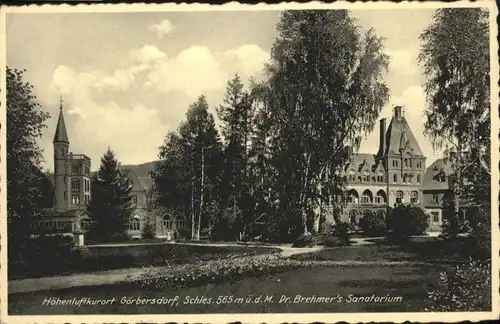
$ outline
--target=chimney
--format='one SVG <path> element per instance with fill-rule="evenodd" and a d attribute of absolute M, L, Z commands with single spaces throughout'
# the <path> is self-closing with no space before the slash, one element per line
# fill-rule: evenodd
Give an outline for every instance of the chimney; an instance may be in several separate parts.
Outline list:
<path fill-rule="evenodd" d="M 401 106 L 396 106 L 394 109 L 394 115 L 399 121 L 403 116 L 403 107 Z"/>
<path fill-rule="evenodd" d="M 380 154 L 383 155 L 385 151 L 386 147 L 386 118 L 382 118 L 381 120 L 380 118 L 380 138 L 379 142 Z"/>

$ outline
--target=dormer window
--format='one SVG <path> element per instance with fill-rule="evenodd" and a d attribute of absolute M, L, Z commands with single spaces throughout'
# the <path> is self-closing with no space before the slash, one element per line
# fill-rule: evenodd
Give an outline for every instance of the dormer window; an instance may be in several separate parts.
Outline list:
<path fill-rule="evenodd" d="M 368 171 L 364 171 L 363 180 L 363 181 L 368 182 L 369 180 L 369 175 L 370 175 Z"/>
<path fill-rule="evenodd" d="M 354 181 L 355 179 L 355 174 L 354 170 L 350 169 L 352 170 L 349 170 L 349 181 Z"/>
<path fill-rule="evenodd" d="M 379 171 L 377 175 L 377 182 L 383 182 L 383 175 L 384 175 L 382 171 Z"/>
<path fill-rule="evenodd" d="M 441 174 L 437 177 L 438 182 L 444 183 L 446 181 L 445 177 L 446 179 L 445 175 Z"/>

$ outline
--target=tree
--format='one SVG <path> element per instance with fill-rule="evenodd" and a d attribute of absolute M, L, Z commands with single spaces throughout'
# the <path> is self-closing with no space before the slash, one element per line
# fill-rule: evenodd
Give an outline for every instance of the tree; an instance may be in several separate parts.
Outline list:
<path fill-rule="evenodd" d="M 9 253 L 17 253 L 24 244 L 31 233 L 31 227 L 41 214 L 41 209 L 47 206 L 47 191 L 44 192 L 46 181 L 40 165 L 42 161 L 42 150 L 37 146 L 37 141 L 41 136 L 43 128 L 46 127 L 45 122 L 50 116 L 44 112 L 33 93 L 33 86 L 24 80 L 24 70 L 11 69 L 7 67 L 6 72 L 7 125 L 7 149 L 7 228 Z M 10 254 L 9 260 L 13 258 Z"/>
<path fill-rule="evenodd" d="M 277 171 L 275 188 L 279 201 L 279 211 L 283 226 L 290 224 L 295 236 L 308 233 L 307 216 L 315 210 L 314 230 L 319 231 L 320 207 L 342 196 L 344 180 L 340 172 L 349 156 L 358 148 L 362 134 L 372 130 L 380 111 L 388 99 L 388 89 L 381 79 L 388 66 L 388 58 L 383 52 L 382 40 L 371 30 L 362 36 L 354 20 L 346 10 L 305 11 L 287 11 L 283 13 L 278 24 L 278 37 L 272 49 L 270 62 L 267 67 L 262 91 L 266 117 L 273 124 L 269 142 L 273 149 L 272 162 Z"/>
<path fill-rule="evenodd" d="M 250 189 L 250 183 L 248 178 L 249 152 L 254 110 L 253 112 L 252 96 L 243 89 L 244 86 L 238 74 L 235 74 L 232 79 L 228 81 L 224 100 L 224 104 L 219 106 L 217 110 L 218 115 L 221 122 L 222 133 L 225 143 L 225 187 L 227 190 L 224 198 L 227 199 L 227 207 L 231 206 L 233 210 L 233 218 L 235 218 L 237 209 L 241 210 L 241 217 L 244 219 L 239 219 L 239 227 L 244 226 L 250 222 L 254 213 L 253 208 L 254 203 L 249 191 Z"/>
<path fill-rule="evenodd" d="M 422 45 L 419 60 L 423 66 L 427 81 L 425 87 L 428 104 L 426 112 L 425 129 L 435 148 L 444 148 L 448 153 L 453 166 L 451 187 L 453 191 L 454 213 L 449 213 L 452 219 L 445 219 L 445 235 L 455 235 L 459 232 L 458 219 L 461 208 L 461 200 L 463 196 L 464 176 L 465 169 L 471 165 L 467 155 L 473 152 L 481 152 L 489 157 L 490 127 L 489 115 L 490 103 L 490 69 L 488 19 L 487 12 L 479 8 L 444 8 L 436 11 L 432 22 L 421 35 Z"/>
<path fill-rule="evenodd" d="M 100 241 L 117 241 L 126 238 L 130 219 L 134 208 L 131 195 L 132 185 L 128 179 L 123 176 L 118 167 L 118 162 L 112 150 L 109 147 L 101 159 L 101 164 L 97 174 L 92 178 L 91 195 L 91 201 L 88 207 L 88 211 L 91 216 L 93 223 L 89 234 L 91 238 Z"/>
<path fill-rule="evenodd" d="M 428 228 L 430 216 L 424 212 L 421 208 L 409 205 L 401 205 L 393 210 L 388 216 L 388 223 L 389 237 L 397 239 L 405 239 L 411 236 L 424 234 Z"/>
<path fill-rule="evenodd" d="M 164 145 L 160 149 L 159 160 L 155 168 L 154 176 L 159 205 L 168 208 L 182 209 L 186 215 L 191 215 L 186 218 L 192 229 L 192 239 L 199 239 L 202 227 L 210 228 L 214 218 L 219 214 L 217 210 L 220 199 L 220 187 L 222 167 L 222 147 L 213 117 L 208 111 L 208 104 L 204 96 L 200 96 L 196 102 L 191 105 L 186 115 L 186 121 L 180 125 L 178 132 L 172 132 L 167 135 Z"/>

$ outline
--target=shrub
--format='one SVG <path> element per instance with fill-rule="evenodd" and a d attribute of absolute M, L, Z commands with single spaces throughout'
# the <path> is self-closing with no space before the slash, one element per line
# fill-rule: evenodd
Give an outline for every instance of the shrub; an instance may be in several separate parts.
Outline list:
<path fill-rule="evenodd" d="M 146 239 L 150 239 L 155 238 L 156 230 L 156 225 L 152 219 L 151 220 L 149 216 L 147 216 L 145 220 L 145 223 L 142 229 L 141 234 L 142 238 Z"/>
<path fill-rule="evenodd" d="M 412 206 L 399 206 L 389 215 L 388 224 L 388 228 L 390 232 L 390 237 L 402 239 L 403 238 L 407 238 L 413 235 L 419 235 L 425 233 L 428 227 L 429 221 L 429 216 L 421 208 Z"/>
<path fill-rule="evenodd" d="M 346 222 L 339 222 L 332 227 L 331 234 L 332 236 L 337 238 L 340 242 L 340 246 L 346 246 L 350 244 L 350 239 L 349 234 L 350 224 Z"/>
<path fill-rule="evenodd" d="M 295 241 L 292 246 L 295 247 L 311 247 L 315 246 L 318 242 L 318 236 L 314 234 L 310 233 L 309 233 L 305 235 L 304 234 L 300 235 Z"/>
<path fill-rule="evenodd" d="M 380 236 L 385 234 L 386 226 L 386 218 L 378 216 L 374 214 L 369 214 L 360 219 L 359 226 L 363 232 L 364 236 Z"/>
<path fill-rule="evenodd" d="M 342 242 L 339 238 L 332 235 L 324 235 L 321 244 L 327 247 L 338 247 L 343 246 Z"/>
<path fill-rule="evenodd" d="M 427 293 L 430 300 L 430 307 L 426 308 L 427 311 L 487 311 L 491 309 L 491 264 L 488 262 L 469 260 L 469 262 L 459 266 L 451 273 L 441 273 L 439 287 L 436 289 Z"/>

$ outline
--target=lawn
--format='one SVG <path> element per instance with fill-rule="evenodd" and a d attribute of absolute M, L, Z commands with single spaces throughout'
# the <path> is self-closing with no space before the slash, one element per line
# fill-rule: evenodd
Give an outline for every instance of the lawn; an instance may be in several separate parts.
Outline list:
<path fill-rule="evenodd" d="M 167 289 L 145 291 L 135 286 L 124 284 L 108 286 L 77 288 L 56 291 L 14 294 L 8 296 L 9 311 L 10 315 L 51 315 L 74 314 L 157 314 L 180 313 L 264 313 L 292 312 L 296 313 L 313 312 L 415 312 L 424 310 L 427 300 L 426 291 L 436 285 L 439 272 L 448 269 L 446 266 L 435 265 L 431 266 L 383 266 L 331 267 L 325 268 L 303 269 L 262 277 L 244 279 L 215 285 L 211 284 L 185 289 L 179 291 Z M 49 297 L 64 299 L 82 298 L 103 299 L 115 299 L 114 305 L 82 306 L 42 306 L 43 301 Z M 173 298 L 179 296 L 178 306 L 121 304 L 122 297 L 138 298 Z M 349 302 L 349 295 L 358 296 L 402 297 L 401 302 L 364 303 Z M 335 299 L 331 302 L 307 303 L 293 303 L 297 295 L 305 297 L 342 297 L 342 300 Z M 241 303 L 240 298 L 257 297 L 262 295 L 260 303 Z M 205 303 L 197 304 L 184 304 L 187 296 L 201 300 L 205 297 Z M 218 296 L 228 296 L 226 303 L 217 304 Z M 285 303 L 279 303 L 282 296 L 289 296 L 291 300 Z M 263 302 L 266 296 L 273 296 L 273 302 Z M 206 303 L 209 298 L 213 303 Z"/>
<path fill-rule="evenodd" d="M 292 258 L 298 260 L 339 260 L 362 261 L 397 261 L 441 263 L 454 263 L 463 261 L 468 259 L 469 252 L 465 240 L 453 241 L 440 241 L 430 237 L 418 237 L 399 244 L 389 242 L 385 240 L 373 240 L 374 245 L 368 245 L 337 249 L 327 249 L 312 253 L 307 253 L 294 255 Z"/>

